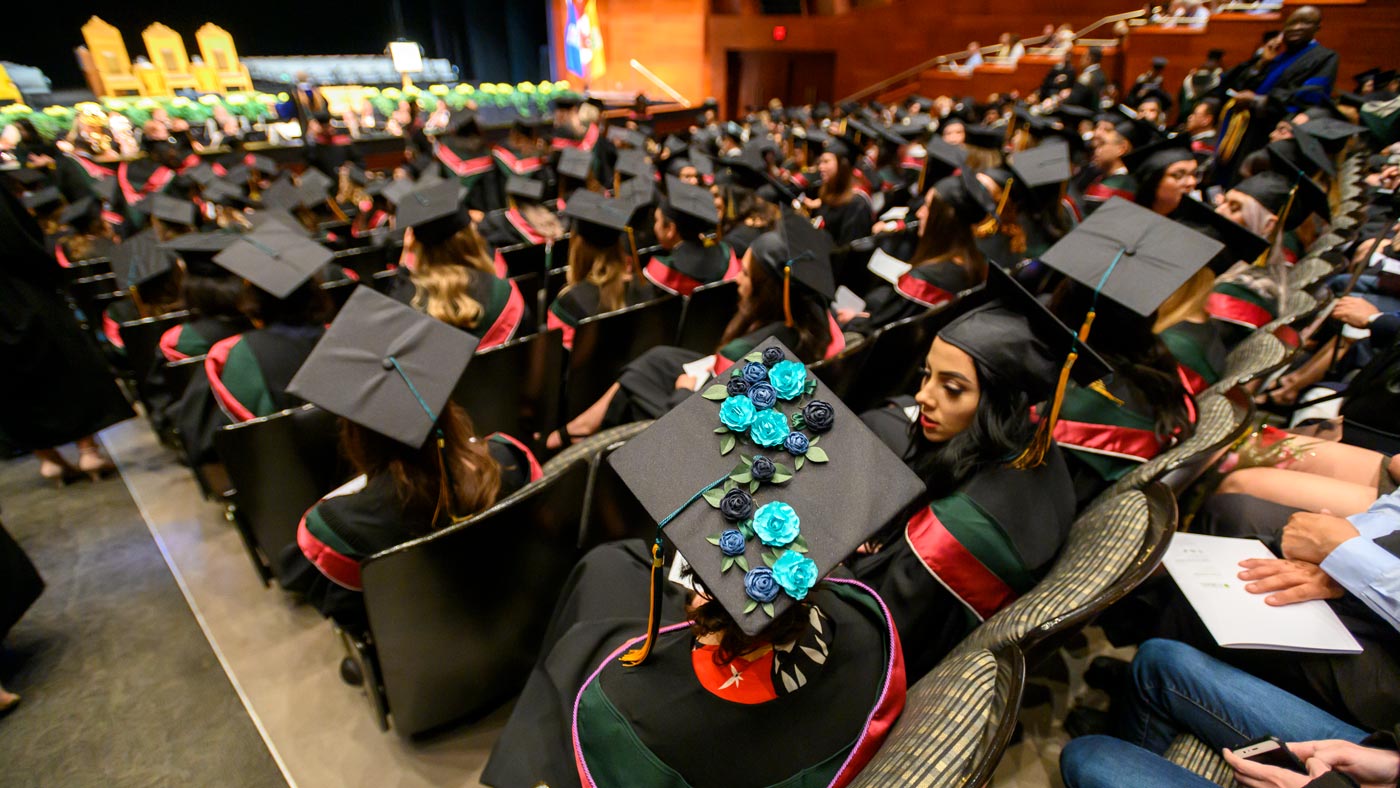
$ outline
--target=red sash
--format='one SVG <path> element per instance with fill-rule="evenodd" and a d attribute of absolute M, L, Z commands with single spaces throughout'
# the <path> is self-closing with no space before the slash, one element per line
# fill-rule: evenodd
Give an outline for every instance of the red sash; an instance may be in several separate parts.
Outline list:
<path fill-rule="evenodd" d="M 806 175 L 800 172 L 795 172 L 791 174 L 790 182 L 800 190 L 805 190 L 810 186 L 810 182 Z"/>
<path fill-rule="evenodd" d="M 567 350 L 571 350 L 575 332 L 575 328 L 568 324 L 551 309 L 547 312 L 546 319 L 546 326 L 547 330 L 558 329 L 561 331 L 561 336 L 563 347 Z"/>
<path fill-rule="evenodd" d="M 926 506 L 906 524 L 905 537 L 917 557 L 938 583 L 946 587 L 982 621 L 1017 599 L 1017 594 L 1002 579 L 984 565 L 946 529 L 931 508 Z"/>
<path fill-rule="evenodd" d="M 362 591 L 362 584 L 359 561 L 344 555 L 324 543 L 312 533 L 306 524 L 306 514 L 304 514 L 298 525 L 296 541 L 300 550 L 320 572 L 335 583 L 353 591 Z"/>
<path fill-rule="evenodd" d="M 706 283 L 684 274 L 653 257 L 644 268 L 643 272 L 647 279 L 660 288 L 670 293 L 685 296 L 691 295 L 695 289 Z"/>
<path fill-rule="evenodd" d="M 954 300 L 956 296 L 926 281 L 913 276 L 911 272 L 907 272 L 899 278 L 895 290 L 907 299 L 926 307 L 932 308 Z"/>
<path fill-rule="evenodd" d="M 524 299 L 515 282 L 511 281 L 509 284 L 511 292 L 506 305 L 491 327 L 483 335 L 478 347 L 478 351 L 503 344 L 513 338 L 523 318 L 524 308 Z"/>
<path fill-rule="evenodd" d="M 1097 182 L 1092 184 L 1083 191 L 1086 198 L 1102 201 L 1106 201 L 1116 196 L 1132 201 L 1135 200 L 1135 194 L 1132 192 L 1103 185 L 1102 183 Z"/>
<path fill-rule="evenodd" d="M 533 453 L 525 444 L 512 436 L 502 432 L 491 433 L 488 439 L 497 438 L 501 439 L 515 447 L 526 456 L 530 482 L 538 481 L 543 476 L 542 467 Z"/>
<path fill-rule="evenodd" d="M 180 171 L 183 172 L 183 171 L 197 166 L 201 163 L 201 159 L 197 154 L 191 153 L 181 162 Z"/>
<path fill-rule="evenodd" d="M 843 331 L 837 322 L 834 315 L 828 310 L 828 326 L 831 337 L 831 339 L 824 353 L 824 358 L 831 358 L 835 356 L 846 349 L 846 342 Z"/>
<path fill-rule="evenodd" d="M 1178 364 L 1178 370 L 1184 386 L 1188 393 L 1194 396 L 1198 395 L 1207 389 L 1210 385 L 1208 381 L 1196 371 L 1182 364 Z"/>
<path fill-rule="evenodd" d="M 737 278 L 742 269 L 742 262 L 736 254 L 733 247 L 729 247 L 730 251 L 729 264 L 721 281 L 731 281 Z"/>
<path fill-rule="evenodd" d="M 57 262 L 62 268 L 70 268 L 74 266 L 67 256 L 62 244 L 59 243 L 55 245 L 54 255 Z"/>
<path fill-rule="evenodd" d="M 1061 203 L 1073 217 L 1076 224 L 1082 223 L 1084 219 L 1082 211 L 1077 202 L 1067 196 L 1061 199 Z"/>
<path fill-rule="evenodd" d="M 159 339 L 159 348 L 167 362 L 175 362 L 184 360 L 190 357 L 176 349 L 182 334 L 183 325 L 176 325 L 164 332 Z"/>
<path fill-rule="evenodd" d="M 439 143 L 435 147 L 435 156 L 455 174 L 460 177 L 468 177 L 480 175 L 490 171 L 493 165 L 489 154 L 468 160 L 465 160 L 458 156 L 446 145 Z"/>
<path fill-rule="evenodd" d="M 575 148 L 584 151 L 591 151 L 597 142 L 600 132 L 597 124 L 592 124 L 581 140 L 571 140 L 561 136 L 555 136 L 552 141 L 551 146 L 555 151 L 567 148 Z"/>
<path fill-rule="evenodd" d="M 104 312 L 102 316 L 102 330 L 104 335 L 114 347 L 124 350 L 124 342 L 121 337 L 119 330 L 119 324 L 107 314 Z"/>
<path fill-rule="evenodd" d="M 501 279 L 507 279 L 508 267 L 501 251 L 498 248 L 493 255 L 493 263 L 496 276 Z"/>
<path fill-rule="evenodd" d="M 255 414 L 235 398 L 222 381 L 221 376 L 232 348 L 243 338 L 240 334 L 214 343 L 207 355 L 204 364 L 210 387 L 216 401 L 229 417 L 236 423 L 248 421 L 256 418 Z"/>
<path fill-rule="evenodd" d="M 512 227 L 531 244 L 541 244 L 546 242 L 545 237 L 538 233 L 524 218 L 516 208 L 508 208 L 505 212 L 505 217 Z"/>
<path fill-rule="evenodd" d="M 104 179 L 112 175 L 110 171 L 104 168 L 82 156 L 74 154 L 67 154 L 73 159 L 84 169 L 88 176 L 100 180 Z"/>
<path fill-rule="evenodd" d="M 1142 429 L 1060 419 L 1055 424 L 1052 435 L 1056 442 L 1067 448 L 1108 455 L 1137 462 L 1145 462 L 1157 456 L 1163 448 L 1163 443 L 1154 432 Z"/>
<path fill-rule="evenodd" d="M 496 146 L 492 148 L 492 156 L 510 172 L 521 176 L 530 174 L 539 170 L 544 165 L 544 157 L 517 158 L 509 149 L 502 146 Z"/>
<path fill-rule="evenodd" d="M 104 222 L 115 226 L 119 226 L 124 224 L 126 220 L 125 217 L 115 212 L 108 210 L 103 210 L 101 215 Z"/>
<path fill-rule="evenodd" d="M 1267 309 L 1246 300 L 1222 293 L 1213 292 L 1209 295 L 1206 310 L 1213 318 L 1228 322 L 1253 328 L 1257 328 L 1271 322 L 1274 318 Z"/>

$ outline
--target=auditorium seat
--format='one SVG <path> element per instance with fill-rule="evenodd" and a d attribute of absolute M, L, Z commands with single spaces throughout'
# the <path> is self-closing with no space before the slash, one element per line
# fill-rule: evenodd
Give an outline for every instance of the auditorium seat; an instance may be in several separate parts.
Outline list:
<path fill-rule="evenodd" d="M 1195 431 L 1191 437 L 1139 466 L 1122 477 L 1108 490 L 1099 496 L 1099 502 L 1115 497 L 1134 489 L 1142 488 L 1178 468 L 1194 462 L 1204 455 L 1222 452 L 1247 433 L 1253 422 L 1253 409 L 1248 397 L 1233 393 L 1228 396 L 1216 391 L 1208 391 L 1196 399 L 1198 414 Z M 1184 490 L 1185 485 L 1178 481 Z"/>
<path fill-rule="evenodd" d="M 332 262 L 348 270 L 353 271 L 360 281 L 369 283 L 375 275 L 387 270 L 389 263 L 397 258 L 397 252 L 390 258 L 391 248 L 386 246 L 364 246 L 335 252 Z"/>
<path fill-rule="evenodd" d="M 855 387 L 857 382 L 865 383 L 861 376 L 874 349 L 874 342 L 869 338 L 854 341 L 836 356 L 824 359 L 809 365 L 809 369 L 830 388 L 837 397 L 845 401 Z"/>
<path fill-rule="evenodd" d="M 362 566 L 361 574 L 373 648 L 374 669 L 383 687 L 366 684 L 369 691 L 380 692 L 397 734 L 406 738 L 459 719 L 480 717 L 519 693 L 534 663 L 559 590 L 579 556 L 576 546 L 590 466 L 583 460 L 552 472 L 487 510 L 453 526 L 370 557 Z"/>
<path fill-rule="evenodd" d="M 583 552 L 606 542 L 630 538 L 652 539 L 655 532 L 652 519 L 606 459 L 617 449 L 653 422 L 639 421 L 608 429 L 579 440 L 545 463 L 545 473 L 566 467 L 574 462 L 585 461 L 591 465 L 584 514 L 579 526 L 579 549 Z"/>
<path fill-rule="evenodd" d="M 987 785 L 1013 735 L 1025 683 L 1026 659 L 1014 645 L 991 650 L 975 649 L 947 658 L 908 690 L 903 713 L 870 763 L 856 777 L 851 788 L 872 788 L 896 785 L 906 788 L 946 788 Z"/>
<path fill-rule="evenodd" d="M 478 434 L 483 435 L 499 431 L 528 442 L 535 432 L 546 432 L 558 425 L 565 351 L 562 344 L 561 331 L 555 329 L 521 338 L 489 349 L 474 356 L 451 398 L 466 410 Z"/>
<path fill-rule="evenodd" d="M 126 356 L 138 394 L 147 408 L 147 416 L 151 416 L 151 395 L 157 393 L 149 389 L 149 375 L 156 367 L 159 359 L 163 365 L 163 355 L 159 348 L 159 340 L 167 330 L 184 322 L 190 315 L 189 311 L 182 310 L 154 317 L 123 323 L 118 328 L 126 352 Z M 159 386 L 178 398 L 184 387 L 172 390 L 162 378 Z"/>
<path fill-rule="evenodd" d="M 1220 380 L 1206 391 L 1223 392 L 1265 377 L 1286 364 L 1291 351 L 1281 340 L 1269 331 L 1261 329 L 1251 334 L 1227 354 L 1226 365 Z"/>
<path fill-rule="evenodd" d="M 331 300 L 333 309 L 332 316 L 340 310 L 348 300 L 355 287 L 359 284 L 357 279 L 346 279 L 323 283 L 321 288 Z"/>
<path fill-rule="evenodd" d="M 682 299 L 668 295 L 657 299 L 582 320 L 576 328 L 566 374 L 564 420 L 571 420 L 599 399 L 617 379 L 623 367 L 651 347 L 673 343 L 683 305 Z"/>
<path fill-rule="evenodd" d="M 1031 590 L 982 623 L 953 651 L 954 655 L 1011 644 L 1022 650 L 1033 665 L 1059 648 L 1070 635 L 1076 633 L 1145 580 L 1160 563 L 1177 525 L 1177 503 L 1170 490 L 1160 483 L 1101 499 L 1073 523 L 1066 542 L 1047 575 Z"/>
<path fill-rule="evenodd" d="M 230 512 L 258 573 L 265 583 L 276 577 L 278 558 L 283 549 L 295 543 L 298 524 L 311 505 L 344 482 L 349 472 L 343 472 L 338 452 L 338 421 L 335 415 L 309 404 L 222 428 L 215 436 L 215 447 L 226 469 L 233 489 L 229 496 Z"/>
<path fill-rule="evenodd" d="M 704 355 L 713 353 L 718 348 L 726 327 L 735 313 L 738 303 L 737 282 L 731 280 L 711 283 L 698 288 L 686 297 L 680 321 L 678 334 L 675 344 Z"/>
<path fill-rule="evenodd" d="M 865 375 L 858 390 L 853 390 L 846 402 L 853 411 L 859 413 L 881 405 L 887 398 L 901 394 L 912 394 L 919 379 L 920 360 L 927 352 L 935 335 L 948 320 L 939 308 L 923 314 L 903 319 L 883 327 L 867 342 L 874 342 L 865 366 L 869 373 Z"/>

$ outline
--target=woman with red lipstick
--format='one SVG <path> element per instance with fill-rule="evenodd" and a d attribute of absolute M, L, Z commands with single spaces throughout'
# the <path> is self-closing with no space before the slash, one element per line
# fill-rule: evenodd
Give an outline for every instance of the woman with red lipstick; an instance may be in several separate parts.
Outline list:
<path fill-rule="evenodd" d="M 951 307 L 961 313 L 936 336 L 924 359 L 924 380 L 915 398 L 863 415 L 863 420 L 924 480 L 930 502 L 905 523 L 896 523 L 873 542 L 873 549 L 849 560 L 856 577 L 876 588 L 891 610 L 903 644 L 908 675 L 915 681 L 963 639 L 973 626 L 1032 588 L 1050 565 L 1066 537 L 1076 511 L 1071 478 L 1060 450 L 1048 436 L 1050 425 L 1037 425 L 1031 406 L 1056 398 L 1055 385 L 1075 335 L 999 268 L 990 267 L 987 285 Z M 1073 376 L 1086 385 L 1107 373 L 1108 366 L 1082 344 Z"/>

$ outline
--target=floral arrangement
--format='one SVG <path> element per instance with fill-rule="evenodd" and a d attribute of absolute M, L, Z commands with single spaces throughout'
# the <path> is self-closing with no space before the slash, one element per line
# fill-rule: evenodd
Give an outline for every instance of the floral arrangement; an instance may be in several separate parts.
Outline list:
<path fill-rule="evenodd" d="M 808 463 L 827 463 L 830 457 L 818 444 L 820 437 L 834 426 L 835 413 L 830 403 L 812 398 L 817 384 L 800 362 L 788 359 L 781 348 L 771 347 L 747 355 L 731 372 L 727 381 L 710 386 L 701 396 L 720 403 L 718 412 L 721 455 L 727 455 L 742 444 L 752 444 L 754 454 L 740 454 L 739 462 L 723 482 L 704 493 L 703 498 L 722 515 L 729 527 L 707 539 L 722 553 L 721 573 L 736 567 L 745 573 L 744 586 L 749 599 L 744 614 L 760 608 L 772 618 L 774 601 L 781 592 L 796 600 L 802 600 L 819 579 L 815 562 L 805 556 L 809 548 L 801 532 L 801 518 L 790 504 L 776 499 L 758 506 L 753 496 L 765 485 L 784 485 Z M 757 539 L 766 549 L 761 553 L 766 566 L 750 567 L 745 555 L 749 539 Z M 791 467 L 775 459 L 779 451 L 792 457 Z"/>

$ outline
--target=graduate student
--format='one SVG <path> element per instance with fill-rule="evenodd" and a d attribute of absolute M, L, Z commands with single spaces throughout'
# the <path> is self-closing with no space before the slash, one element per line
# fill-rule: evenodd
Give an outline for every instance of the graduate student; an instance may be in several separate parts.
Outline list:
<path fill-rule="evenodd" d="M 569 243 L 566 285 L 548 309 L 547 328 L 561 328 L 565 348 L 572 348 L 574 328 L 584 319 L 648 301 L 657 295 L 656 289 L 646 282 L 638 269 L 627 236 L 630 209 L 619 200 L 602 198 L 591 192 L 576 192 L 562 215 L 571 220 L 573 230 Z"/>
<path fill-rule="evenodd" d="M 654 229 L 658 242 L 666 251 L 654 255 L 644 268 L 646 279 L 660 289 L 673 294 L 689 296 L 696 288 L 715 282 L 731 280 L 738 276 L 741 261 L 730 245 L 712 238 L 718 228 L 719 216 L 713 197 L 708 190 L 688 184 L 668 175 L 666 196 L 654 211 Z"/>
<path fill-rule="evenodd" d="M 482 776 L 486 785 L 629 786 L 849 785 L 874 755 L 903 706 L 905 682 L 899 639 L 886 606 L 865 584 L 827 577 L 839 560 L 919 495 L 921 482 L 822 385 L 809 376 L 796 353 L 770 338 L 707 395 L 691 398 L 611 455 L 609 461 L 658 527 L 654 546 L 635 540 L 604 545 L 586 555 L 564 588 L 539 659 Z M 678 569 L 693 594 L 666 580 L 671 545 L 688 568 Z M 727 747 L 722 754 L 696 742 L 743 742 L 757 730 L 764 731 L 762 745 Z M 732 448 L 714 430 L 724 424 Z"/>

